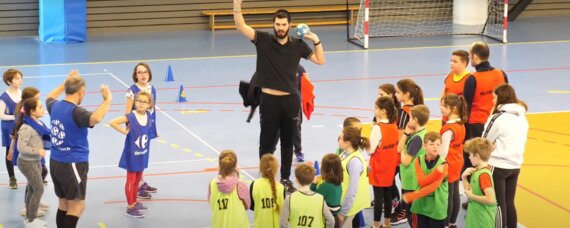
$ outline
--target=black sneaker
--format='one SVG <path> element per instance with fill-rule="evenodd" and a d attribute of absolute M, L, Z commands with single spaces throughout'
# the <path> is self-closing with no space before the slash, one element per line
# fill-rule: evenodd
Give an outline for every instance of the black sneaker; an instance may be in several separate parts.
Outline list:
<path fill-rule="evenodd" d="M 296 189 L 293 185 L 293 184 L 290 180 L 286 179 L 282 179 L 281 182 L 281 184 L 283 184 L 285 188 L 285 191 L 289 193 L 292 193 L 296 191 Z"/>
<path fill-rule="evenodd" d="M 17 189 L 17 179 L 16 181 L 15 177 L 10 177 L 9 186 L 10 189 Z"/>
<path fill-rule="evenodd" d="M 42 174 L 41 172 L 43 183 L 46 184 L 48 183 L 46 179 L 46 178 L 48 174 L 48 172 L 47 167 L 43 166 L 42 167 Z"/>
<path fill-rule="evenodd" d="M 407 212 L 406 210 L 402 210 L 400 213 L 396 213 L 392 214 L 391 219 L 390 221 L 392 225 L 396 225 L 408 222 L 407 216 Z"/>

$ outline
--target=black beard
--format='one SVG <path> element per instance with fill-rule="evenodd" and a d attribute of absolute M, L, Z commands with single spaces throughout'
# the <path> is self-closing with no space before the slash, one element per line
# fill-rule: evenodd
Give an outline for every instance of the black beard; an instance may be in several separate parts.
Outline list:
<path fill-rule="evenodd" d="M 286 30 L 284 35 L 283 36 L 279 35 L 278 31 L 274 28 L 274 32 L 275 34 L 279 39 L 283 39 L 287 37 L 289 30 L 289 29 Z"/>

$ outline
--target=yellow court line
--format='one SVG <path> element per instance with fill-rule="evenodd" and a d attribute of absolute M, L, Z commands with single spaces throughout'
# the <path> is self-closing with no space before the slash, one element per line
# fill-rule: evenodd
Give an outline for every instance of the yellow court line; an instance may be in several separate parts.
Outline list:
<path fill-rule="evenodd" d="M 125 63 L 148 62 L 173 61 L 200 60 L 215 59 L 234 58 L 255 57 L 255 54 L 249 54 L 245 55 L 231 55 L 192 57 L 178 58 L 168 58 L 133 60 L 100 61 L 88 62 L 58 63 L 52 64 L 34 64 L 24 65 L 4 66 L 0 66 L 0 68 L 15 68 L 38 67 L 59 66 L 82 65 L 111 64 Z M 453 45 L 431 46 L 410 47 L 392 48 L 365 49 L 355 50 L 350 50 L 328 51 L 325 53 L 330 54 L 346 53 L 365 52 L 392 51 L 416 50 L 427 49 L 449 48 L 470 47 L 469 43 L 464 45 Z M 489 46 L 508 45 L 521 45 L 544 44 L 566 43 L 570 43 L 570 40 L 558 40 L 554 41 L 538 41 L 520 42 L 506 43 L 508 44 L 497 43 L 489 44 Z"/>
<path fill-rule="evenodd" d="M 546 92 L 550 93 L 561 94 L 570 94 L 570 91 L 556 90 L 549 90 Z"/>
<path fill-rule="evenodd" d="M 193 154 L 197 157 L 203 157 L 204 155 L 200 153 L 195 153 Z M 209 158 L 208 157 L 208 159 L 209 159 Z"/>
<path fill-rule="evenodd" d="M 106 224 L 102 222 L 99 222 L 97 223 L 99 228 L 107 228 Z"/>
<path fill-rule="evenodd" d="M 188 148 L 184 148 L 186 149 L 183 149 L 183 151 L 187 152 L 191 152 L 192 150 Z"/>
<path fill-rule="evenodd" d="M 175 148 L 179 148 L 180 146 L 176 144 L 170 144 L 170 146 Z"/>
<path fill-rule="evenodd" d="M 424 101 L 438 101 L 441 99 L 439 98 L 424 98 Z"/>
<path fill-rule="evenodd" d="M 162 139 L 157 140 L 161 143 L 166 143 L 168 142 Z"/>

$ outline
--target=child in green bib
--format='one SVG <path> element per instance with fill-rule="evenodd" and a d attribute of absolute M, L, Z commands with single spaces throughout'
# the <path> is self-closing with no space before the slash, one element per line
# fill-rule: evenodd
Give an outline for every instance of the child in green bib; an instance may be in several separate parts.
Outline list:
<path fill-rule="evenodd" d="M 398 142 L 398 151 L 400 154 L 400 164 L 399 168 L 401 183 L 402 194 L 414 191 L 419 188 L 416 179 L 415 162 L 417 157 L 425 154 L 425 150 L 422 149 L 424 137 L 426 133 L 426 128 L 425 128 L 430 116 L 430 111 L 428 107 L 424 105 L 415 105 L 410 112 L 410 119 L 406 126 L 406 127 Z M 411 215 L 409 212 L 412 205 L 409 204 L 402 200 L 401 205 L 401 213 L 395 217 L 392 224 L 400 224 L 398 223 L 408 222 L 409 226 L 412 227 Z"/>
<path fill-rule="evenodd" d="M 308 227 L 321 228 L 323 227 L 332 228 L 335 223 L 334 218 L 327 205 L 323 196 L 310 190 L 310 186 L 314 179 L 315 175 L 315 169 L 311 166 L 307 164 L 300 164 L 295 169 L 295 174 L 296 180 L 299 185 L 296 192 L 287 195 L 283 204 L 282 211 L 280 217 L 280 227 L 285 228 L 289 227 L 293 228 L 300 227 Z"/>
<path fill-rule="evenodd" d="M 424 153 L 418 156 L 414 163 L 417 182 L 419 189 L 412 192 L 407 193 L 402 196 L 403 200 L 408 203 L 413 202 L 411 209 L 413 222 L 412 227 L 425 228 L 444 228 L 447 215 L 448 201 L 448 177 L 447 179 L 448 166 L 445 161 L 439 154 L 441 146 L 441 136 L 436 132 L 431 131 L 425 134 L 423 147 Z"/>
<path fill-rule="evenodd" d="M 466 142 L 464 146 L 465 152 L 469 153 L 469 159 L 475 167 L 467 168 L 463 173 L 462 178 L 466 195 L 468 199 L 468 207 L 466 217 L 466 227 L 469 228 L 475 227 L 490 228 L 495 227 L 497 209 L 497 205 L 492 176 L 488 163 L 493 147 L 487 139 L 483 138 L 474 138 Z"/>

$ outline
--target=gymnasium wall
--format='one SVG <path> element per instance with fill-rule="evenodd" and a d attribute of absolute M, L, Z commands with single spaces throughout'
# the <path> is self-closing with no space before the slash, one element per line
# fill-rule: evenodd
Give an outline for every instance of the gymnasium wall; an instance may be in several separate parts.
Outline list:
<path fill-rule="evenodd" d="M 105 0 L 87 0 L 87 18 L 88 34 L 145 31 L 169 31 L 195 29 L 207 29 L 208 23 L 208 18 L 201 15 L 201 11 L 216 9 L 231 9 L 233 0 Z M 0 36 L 34 36 L 38 34 L 38 0 L 0 0 Z M 522 13 L 520 17 L 545 16 L 570 16 L 570 0 L 534 0 L 528 8 Z M 346 0 L 246 0 L 242 6 L 245 8 L 275 7 L 308 6 L 344 5 Z M 307 15 L 297 17 L 297 21 L 302 21 L 304 17 L 320 17 L 339 18 L 343 16 L 336 13 Z M 246 17 L 247 21 L 267 20 L 267 16 Z M 358 4 L 360 0 L 349 0 L 351 4 Z M 230 16 L 227 20 L 231 20 Z"/>

